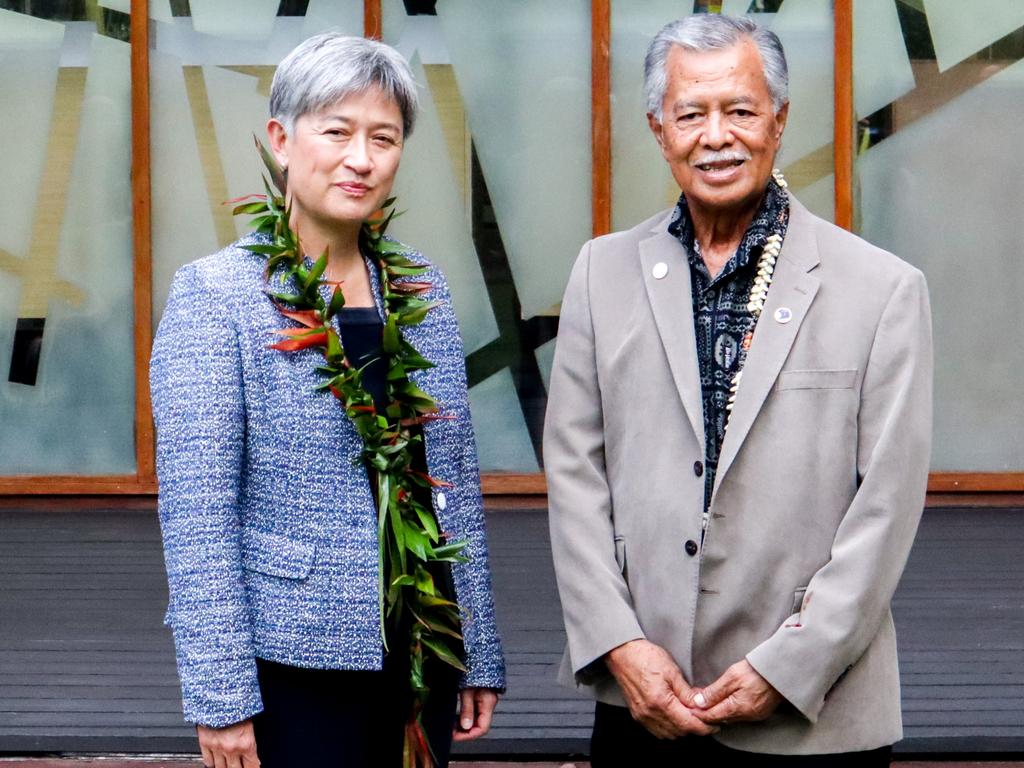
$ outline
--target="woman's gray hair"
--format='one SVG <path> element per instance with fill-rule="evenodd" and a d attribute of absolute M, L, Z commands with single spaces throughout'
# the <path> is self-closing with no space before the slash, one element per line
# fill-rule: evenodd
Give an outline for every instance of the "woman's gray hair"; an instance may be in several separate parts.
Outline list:
<path fill-rule="evenodd" d="M 346 36 L 336 32 L 327 32 L 308 38 L 288 54 L 278 67 L 273 79 L 270 98 L 270 115 L 284 125 L 286 132 L 291 134 L 296 120 L 303 115 L 316 112 L 348 96 L 377 88 L 399 107 L 403 121 L 403 134 L 406 138 L 413 132 L 418 108 L 418 91 L 408 63 L 395 49 L 381 42 L 359 37 Z"/>
<path fill-rule="evenodd" d="M 696 14 L 669 23 L 661 29 L 649 45 L 645 60 L 644 90 L 648 111 L 660 121 L 662 117 L 662 107 L 667 87 L 667 60 L 673 45 L 689 51 L 701 52 L 728 48 L 749 38 L 756 44 L 762 60 L 765 79 L 776 113 L 789 101 L 788 86 L 788 69 L 783 48 L 777 35 L 748 18 L 716 14 Z"/>

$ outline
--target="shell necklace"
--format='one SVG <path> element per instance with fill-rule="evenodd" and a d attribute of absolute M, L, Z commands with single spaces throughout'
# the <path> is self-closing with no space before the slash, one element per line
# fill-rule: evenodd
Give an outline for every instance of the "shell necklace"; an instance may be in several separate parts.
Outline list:
<path fill-rule="evenodd" d="M 757 265 L 757 272 L 748 300 L 747 309 L 752 319 L 750 325 L 741 342 L 737 370 L 732 379 L 729 396 L 726 404 L 725 429 L 727 429 L 731 413 L 734 407 L 748 351 L 752 343 L 755 330 L 767 299 L 767 294 L 773 279 L 774 270 L 782 247 L 783 237 L 776 232 L 768 236 Z M 783 190 L 787 189 L 788 184 L 779 169 L 774 169 L 772 173 L 773 179 Z"/>

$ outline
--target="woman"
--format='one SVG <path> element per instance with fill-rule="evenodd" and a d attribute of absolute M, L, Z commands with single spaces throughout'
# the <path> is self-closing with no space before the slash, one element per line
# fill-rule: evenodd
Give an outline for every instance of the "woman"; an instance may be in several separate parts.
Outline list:
<path fill-rule="evenodd" d="M 158 444 L 161 519 L 170 592 L 167 622 L 173 629 L 186 719 L 196 723 L 206 766 L 399 766 L 410 712 L 409 618 L 382 621 L 375 475 L 361 459 L 368 444 L 324 382 L 322 349 L 279 344 L 282 331 L 293 339 L 309 334 L 268 290 L 266 250 L 272 239 L 256 234 L 178 270 L 153 349 L 151 380 Z M 360 369 L 368 409 L 386 413 L 390 372 L 381 342 L 388 299 L 396 289 L 370 250 L 365 224 L 385 205 L 417 108 L 416 88 L 407 64 L 394 50 L 378 42 L 326 33 L 303 42 L 280 65 L 273 81 L 267 130 L 271 152 L 285 174 L 291 230 L 299 235 L 305 266 L 326 252 L 321 293 L 340 285 L 346 305 L 324 321 L 344 346 L 345 370 Z M 419 324 L 402 325 L 403 338 L 435 367 L 413 373 L 414 382 L 439 403 L 442 418 L 426 419 L 408 442 L 417 476 L 440 479 L 417 494 L 449 542 L 465 541 L 467 562 L 430 570 L 439 598 L 450 597 L 462 606 L 463 676 L 428 658 L 425 673 L 430 692 L 421 721 L 437 765 L 446 765 L 458 701 L 456 741 L 484 734 L 506 679 L 495 623 L 462 349 L 448 291 L 442 274 L 431 266 L 415 283 L 434 306 Z M 413 263 L 427 265 L 417 253 L 404 254 Z"/>

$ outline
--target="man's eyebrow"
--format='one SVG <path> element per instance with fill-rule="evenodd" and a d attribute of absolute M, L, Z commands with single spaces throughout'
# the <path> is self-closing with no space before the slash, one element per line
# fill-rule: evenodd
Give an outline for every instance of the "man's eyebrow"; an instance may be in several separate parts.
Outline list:
<path fill-rule="evenodd" d="M 673 106 L 673 110 L 678 111 L 688 109 L 701 109 L 705 107 L 706 103 L 702 101 L 686 100 L 678 100 Z M 726 106 L 734 106 L 738 104 L 752 104 L 756 103 L 756 99 L 752 96 L 744 94 L 734 97 L 726 102 Z"/>
<path fill-rule="evenodd" d="M 704 102 L 685 100 L 679 100 L 673 105 L 673 109 L 677 111 L 685 109 L 699 109 L 705 106 Z"/>

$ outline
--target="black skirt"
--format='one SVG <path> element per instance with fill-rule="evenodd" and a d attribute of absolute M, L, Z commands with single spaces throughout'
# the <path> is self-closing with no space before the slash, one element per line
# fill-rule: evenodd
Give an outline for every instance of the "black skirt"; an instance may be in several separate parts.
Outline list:
<path fill-rule="evenodd" d="M 262 768 L 294 768 L 298 766 L 316 766 L 326 768 L 401 768 L 405 727 L 412 703 L 408 677 L 408 663 L 397 652 L 386 655 L 382 671 L 305 669 L 257 659 L 258 674 L 264 710 L 254 717 L 256 745 Z M 459 675 L 457 670 L 439 665 L 427 671 L 431 692 L 423 717 L 424 726 L 439 768 L 447 767 L 455 718 Z"/>

